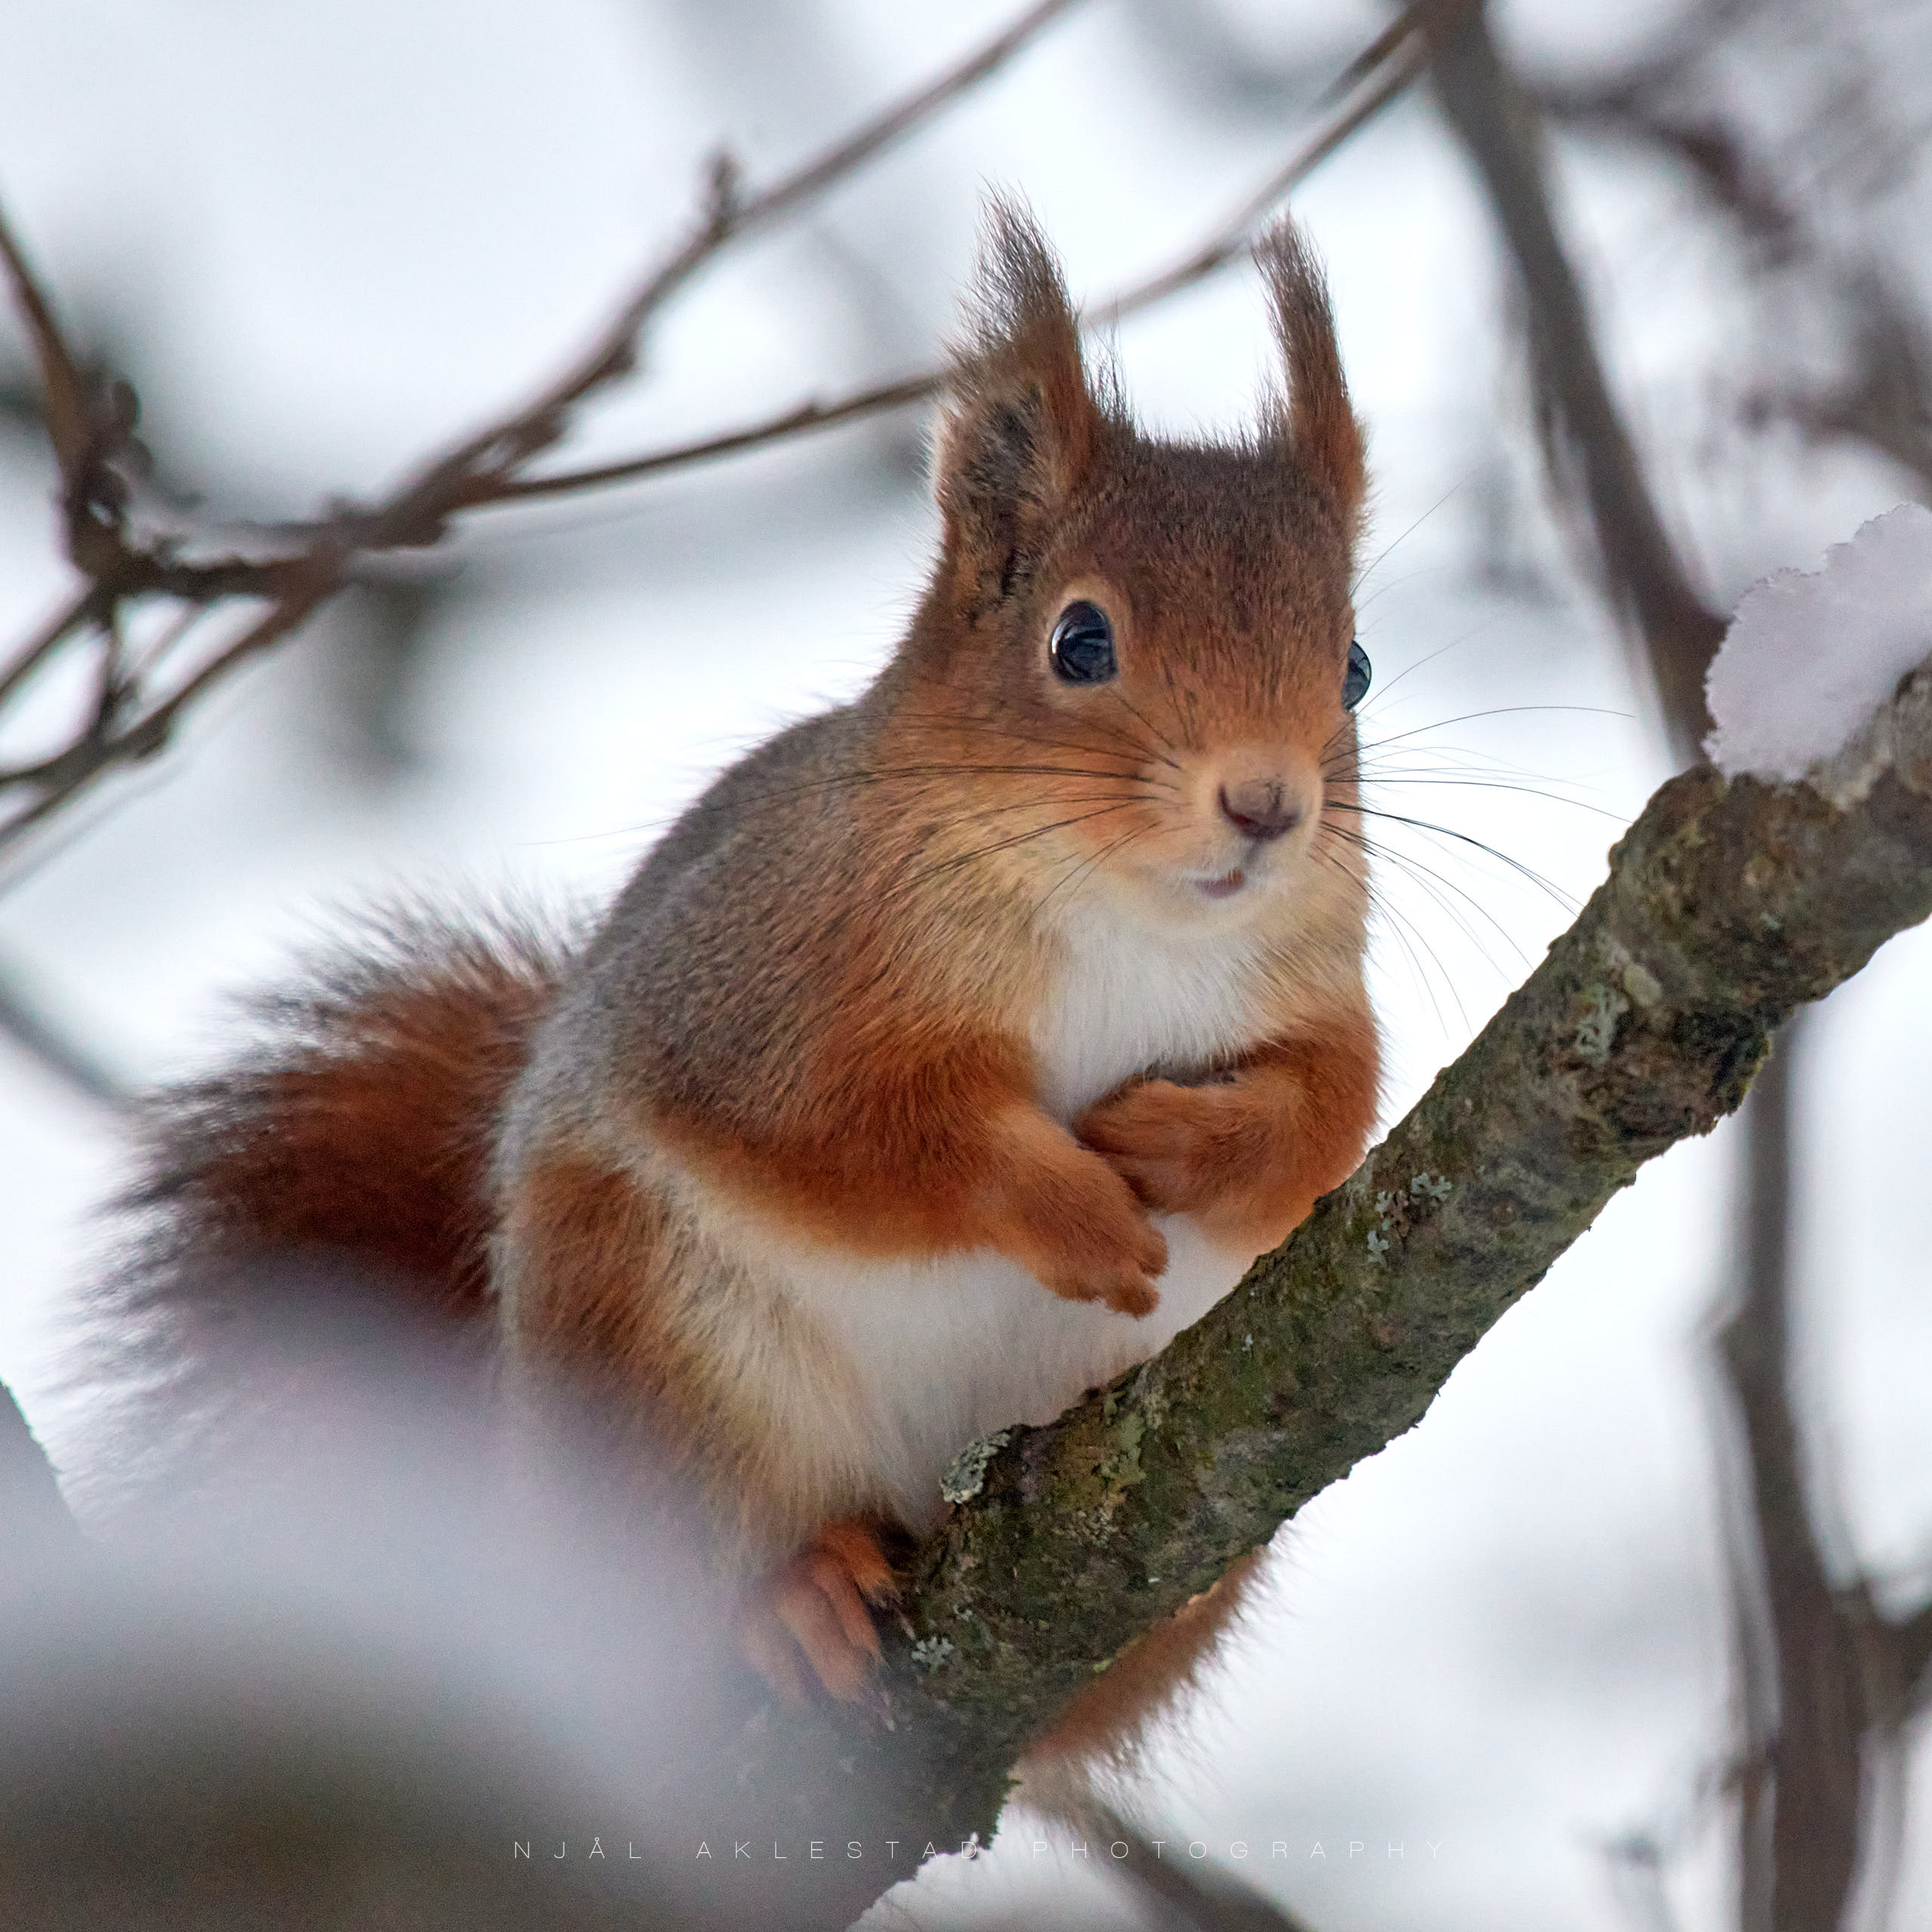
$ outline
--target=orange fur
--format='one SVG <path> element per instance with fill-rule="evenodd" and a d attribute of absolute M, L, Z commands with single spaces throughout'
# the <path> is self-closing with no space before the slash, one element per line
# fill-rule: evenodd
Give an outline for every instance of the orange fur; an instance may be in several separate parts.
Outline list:
<path fill-rule="evenodd" d="M 640 1400 L 626 1404 L 653 1417 L 672 1441 L 692 1434 L 702 1413 L 702 1364 L 677 1346 L 655 1316 L 660 1300 L 650 1291 L 653 1278 L 664 1265 L 664 1216 L 660 1205 L 625 1177 L 582 1155 L 552 1159 L 521 1172 L 506 1194 L 500 1238 L 506 1249 L 543 1256 L 543 1266 L 518 1278 L 518 1291 L 503 1310 L 505 1327 L 519 1357 L 567 1369 L 586 1380 L 608 1380 Z"/>
<path fill-rule="evenodd" d="M 1140 1635 L 1063 1712 L 1051 1731 L 1033 1747 L 1021 1770 L 1022 1787 L 1035 1801 L 1076 1809 L 1085 1766 L 1096 1761 L 1119 1763 L 1129 1759 L 1149 1721 L 1171 1706 L 1178 1694 L 1192 1685 L 1239 1616 L 1258 1575 L 1261 1555 L 1254 1552 L 1233 1564 L 1211 1587 Z M 1076 1793 L 1071 1797 L 1066 1789 L 1069 1770 Z"/>
<path fill-rule="evenodd" d="M 1336 1016 L 1326 1036 L 1272 1043 L 1204 1084 L 1186 1085 L 1158 1078 L 1137 1081 L 1102 1100 L 1075 1124 L 1079 1139 L 1105 1157 L 1150 1209 L 1191 1215 L 1225 1244 L 1258 1254 L 1275 1245 L 1305 1217 L 1317 1198 L 1352 1173 L 1365 1150 L 1377 1109 L 1377 1053 L 1373 1025 L 1365 1012 Z"/>
<path fill-rule="evenodd" d="M 127 1204 L 165 1213 L 164 1254 L 233 1263 L 294 1254 L 334 1257 L 408 1289 L 454 1315 L 472 1318 L 486 1310 L 491 1207 L 488 1176 L 497 1118 L 562 970 L 561 947 L 513 926 L 457 928 L 420 912 L 374 921 L 357 949 L 321 959 L 297 988 L 257 1004 L 269 1033 L 248 1057 L 218 1076 L 162 1094 L 141 1123 L 146 1171 Z"/>
<path fill-rule="evenodd" d="M 827 1113 L 784 1140 L 774 1135 L 752 1142 L 705 1131 L 702 1123 L 653 1115 L 657 1134 L 720 1187 L 794 1236 L 859 1255 L 912 1256 L 986 1247 L 1012 1257 L 1054 1293 L 1074 1301 L 1098 1301 L 1124 1314 L 1146 1314 L 1158 1300 L 1152 1281 L 1165 1266 L 1166 1246 L 1123 1178 L 1035 1106 L 1018 1081 L 1011 1049 L 918 1067 L 895 1056 L 849 1069 L 851 1091 L 861 1103 L 844 1113 Z"/>

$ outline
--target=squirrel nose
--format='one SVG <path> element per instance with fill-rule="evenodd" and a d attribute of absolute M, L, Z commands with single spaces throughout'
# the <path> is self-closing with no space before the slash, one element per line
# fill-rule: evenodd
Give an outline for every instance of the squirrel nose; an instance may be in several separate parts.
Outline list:
<path fill-rule="evenodd" d="M 1261 841 L 1272 841 L 1293 830 L 1304 816 L 1302 802 L 1277 778 L 1245 780 L 1230 787 L 1224 783 L 1219 788 L 1218 801 L 1222 814 L 1243 835 Z"/>

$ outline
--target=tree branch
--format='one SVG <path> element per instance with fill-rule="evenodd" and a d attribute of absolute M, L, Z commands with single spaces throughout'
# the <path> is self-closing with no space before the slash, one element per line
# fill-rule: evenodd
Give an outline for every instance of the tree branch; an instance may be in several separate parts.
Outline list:
<path fill-rule="evenodd" d="M 1896 759 L 1861 801 L 1841 811 L 1807 785 L 1774 786 L 1698 768 L 1667 783 L 1613 852 L 1609 878 L 1534 974 L 1357 1172 L 1232 1294 L 1163 1352 L 1044 1429 L 1014 1429 L 989 1460 L 979 1489 L 918 1558 L 902 1628 L 888 1638 L 888 1727 L 843 1712 L 814 1713 L 747 1740 L 729 1767 L 733 1800 L 826 1819 L 840 1816 L 848 1779 L 889 1792 L 907 1831 L 945 1847 L 992 1826 L 1010 1767 L 1094 1675 L 1153 1622 L 1177 1611 L 1324 1488 L 1418 1421 L 1454 1367 L 1650 1158 L 1737 1108 L 1780 1023 L 1858 971 L 1884 939 L 1932 914 L 1932 663 L 1908 678 L 1890 708 Z"/>
<path fill-rule="evenodd" d="M 20 244 L 0 215 L 0 251 L 37 352 L 47 392 L 45 413 L 69 497 L 70 546 L 75 562 L 96 581 L 127 593 L 158 589 L 179 596 L 280 594 L 286 572 L 325 551 L 346 554 L 433 544 L 455 511 L 487 500 L 527 462 L 562 436 L 574 408 L 635 368 L 641 333 L 664 305 L 728 245 L 761 231 L 845 180 L 1000 67 L 1076 0 L 1042 0 L 970 57 L 755 195 L 742 195 L 734 164 L 722 154 L 713 159 L 703 210 L 689 236 L 646 269 L 593 341 L 559 377 L 417 470 L 374 508 L 346 508 L 321 521 L 240 529 L 244 553 L 194 562 L 182 558 L 178 533 L 151 546 L 130 540 L 124 512 L 137 480 L 113 473 L 112 462 L 131 445 L 132 398 L 104 423 Z M 266 545 L 275 553 L 260 558 L 245 553 Z"/>
<path fill-rule="evenodd" d="M 1761 1865 L 1745 1887 L 1747 1895 L 1762 1900 L 1765 1926 L 1779 1932 L 1839 1924 L 1856 1875 L 1860 1852 L 1863 1737 L 1869 1719 L 1857 1632 L 1829 1579 L 1812 1524 L 1789 1385 L 1788 1260 L 1789 1088 L 1796 1021 L 1768 1063 L 1747 1108 L 1749 1174 L 1743 1199 L 1744 1297 L 1721 1334 L 1721 1352 L 1737 1404 L 1748 1455 L 1758 1561 L 1761 1561 L 1776 1681 L 1776 1724 L 1763 1743 L 1773 1789 L 1770 1830 L 1746 1838 L 1746 1857 Z"/>
<path fill-rule="evenodd" d="M 1564 429 L 1579 465 L 1604 571 L 1614 597 L 1635 619 L 1680 764 L 1693 761 L 1707 728 L 1702 680 L 1725 626 L 1703 603 L 1684 573 L 1647 485 L 1597 353 L 1584 295 L 1555 222 L 1544 175 L 1540 134 L 1532 106 L 1502 65 L 1480 5 L 1444 5 L 1429 15 L 1430 72 L 1443 111 L 1481 177 L 1527 294 L 1535 383 Z"/>
<path fill-rule="evenodd" d="M 1789 1272 L 1786 1232 L 1792 1188 L 1789 1128 L 1795 1106 L 1792 1065 L 1801 1020 L 1795 1017 L 1746 1109 L 1746 1178 L 1739 1244 L 1745 1257 L 1743 1294 L 1720 1336 L 1722 1361 L 1737 1411 L 1736 1502 L 1726 1532 L 1737 1675 L 1740 1875 L 1738 1922 L 1744 1932 L 1839 1924 L 1862 1872 L 1890 1866 L 1878 1839 L 1897 1830 L 1897 1811 L 1878 1793 L 1902 1772 L 1901 1738 L 1922 1665 L 1914 1663 L 1910 1630 L 1879 1617 L 1865 1584 L 1833 1585 L 1814 1514 L 1831 1506 L 1807 1494 L 1789 1356 Z M 1728 0 L 1686 17 L 1656 54 L 1619 77 L 1538 90 L 1545 111 L 1669 152 L 1764 264 L 1801 264 L 1823 279 L 1850 323 L 1851 373 L 1837 385 L 1806 395 L 1763 389 L 1746 396 L 1746 418 L 1789 416 L 1812 436 L 1860 438 L 1914 472 L 1924 497 L 1932 475 L 1925 331 L 1876 263 L 1843 262 L 1807 209 L 1734 127 L 1687 94 L 1685 83 L 1720 27 L 1746 9 Z M 1680 719 L 1680 744 L 1702 737 L 1701 715 Z M 1663 666 L 1657 681 L 1667 693 L 1674 684 Z"/>
<path fill-rule="evenodd" d="M 0 789 L 24 789 L 33 795 L 0 824 L 0 854 L 16 845 L 32 830 L 112 770 L 152 756 L 163 749 L 185 709 L 211 686 L 296 629 L 342 586 L 341 559 L 324 557 L 315 560 L 305 583 L 299 581 L 236 639 L 220 650 L 171 694 L 122 723 L 118 715 L 128 694 L 109 691 L 86 730 L 57 754 L 29 765 L 0 771 Z"/>
<path fill-rule="evenodd" d="M 1041 0 L 1011 26 L 962 63 L 754 196 L 740 198 L 734 164 L 721 155 L 714 165 L 707 208 L 689 238 L 645 273 L 597 340 L 572 367 L 527 404 L 483 429 L 405 483 L 382 506 L 352 521 L 357 546 L 368 549 L 432 543 L 453 511 L 494 501 L 521 465 L 561 437 L 572 408 L 635 367 L 638 337 L 652 317 L 727 245 L 764 229 L 846 178 L 998 68 L 1074 2 Z"/>
<path fill-rule="evenodd" d="M 1932 1603 L 1928 1603 L 1913 1616 L 1893 1626 L 1894 1637 L 1909 1712 L 1915 1714 L 1932 1706 Z"/>
<path fill-rule="evenodd" d="M 1110 1869 L 1116 1880 L 1156 1909 L 1161 1932 L 1311 1932 L 1305 1922 L 1229 1872 L 1203 1861 L 1198 1865 L 1164 1857 L 1161 1844 L 1111 1808 L 1100 1804 L 1087 1820 L 1098 1840 L 1124 1850 Z"/>
<path fill-rule="evenodd" d="M 88 385 L 56 320 L 51 303 L 39 284 L 21 247 L 3 219 L 0 220 L 0 262 L 4 262 L 14 303 L 26 325 L 42 377 L 43 420 L 69 496 L 80 490 L 96 453 L 96 429 Z"/>

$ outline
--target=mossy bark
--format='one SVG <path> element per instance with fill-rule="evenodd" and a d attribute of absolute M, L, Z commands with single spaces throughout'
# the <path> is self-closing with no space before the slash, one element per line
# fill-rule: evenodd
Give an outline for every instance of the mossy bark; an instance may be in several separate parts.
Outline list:
<path fill-rule="evenodd" d="M 817 1713 L 746 1739 L 734 1779 L 746 1800 L 830 1822 L 863 1783 L 916 1843 L 949 1849 L 994 1825 L 1010 1767 L 1091 1678 L 1154 1621 L 1178 1609 L 1316 1494 L 1419 1420 L 1454 1367 L 1652 1157 L 1737 1108 L 1780 1021 L 1857 971 L 1884 940 L 1932 913 L 1932 671 L 1920 670 L 1900 688 L 1884 770 L 1844 809 L 1806 785 L 1777 786 L 1698 769 L 1668 783 L 1614 850 L 1607 880 L 1540 966 L 1357 1172 L 1224 1301 L 1164 1352 L 1044 1429 L 1014 1429 L 916 1562 L 902 1619 L 888 1635 L 884 1712 Z"/>

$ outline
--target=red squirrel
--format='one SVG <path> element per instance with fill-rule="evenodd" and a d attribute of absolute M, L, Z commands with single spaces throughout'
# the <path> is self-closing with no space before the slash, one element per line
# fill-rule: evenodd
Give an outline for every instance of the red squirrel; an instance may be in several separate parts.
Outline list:
<path fill-rule="evenodd" d="M 937 1522 L 942 1475 L 963 1447 L 1004 1424 L 1047 1420 L 1193 1321 L 1359 1163 L 1377 1104 L 1377 1038 L 1363 986 L 1367 886 L 1343 820 L 1355 801 L 1355 707 L 1368 684 L 1349 598 L 1365 472 L 1320 269 L 1286 222 L 1258 247 L 1287 381 L 1247 435 L 1225 445 L 1143 435 L 1110 383 L 1091 377 L 1060 269 L 1027 216 L 1004 204 L 992 211 L 968 335 L 955 352 L 934 457 L 942 540 L 922 601 L 893 658 L 857 701 L 789 727 L 723 773 L 654 848 L 588 943 L 563 949 L 418 921 L 279 1004 L 280 1033 L 242 1064 L 162 1103 L 144 1199 L 165 1211 L 179 1254 L 331 1251 L 496 1329 L 511 1384 L 592 1375 L 707 1502 L 718 1561 L 741 1590 L 744 1650 L 772 1684 L 858 1695 L 878 1647 L 872 1616 L 894 1584 L 881 1540 Z M 1112 1700 L 1081 1734 L 1103 1740 L 1189 1666 L 1223 1609 L 1089 1693 Z"/>

